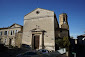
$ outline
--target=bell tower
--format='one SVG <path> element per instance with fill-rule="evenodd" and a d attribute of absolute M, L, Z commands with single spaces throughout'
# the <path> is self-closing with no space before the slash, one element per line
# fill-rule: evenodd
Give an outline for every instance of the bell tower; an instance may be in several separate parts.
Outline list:
<path fill-rule="evenodd" d="M 64 29 L 68 29 L 69 31 L 69 27 L 67 19 L 67 14 L 65 13 L 63 13 L 59 15 L 59 27 Z"/>

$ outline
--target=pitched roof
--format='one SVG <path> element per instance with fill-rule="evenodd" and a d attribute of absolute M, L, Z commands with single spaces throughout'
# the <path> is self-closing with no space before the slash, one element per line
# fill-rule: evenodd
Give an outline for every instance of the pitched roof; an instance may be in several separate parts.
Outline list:
<path fill-rule="evenodd" d="M 10 26 L 10 27 L 14 26 L 15 25 L 23 26 L 15 23 Z"/>
<path fill-rule="evenodd" d="M 23 27 L 23 26 L 15 23 L 13 24 L 9 27 L 0 28 L 0 30 L 4 29 L 8 29 L 15 25 L 15 24 L 20 26 Z"/>
<path fill-rule="evenodd" d="M 37 8 L 35 9 L 24 16 L 24 17 L 34 11 L 38 9 L 42 9 L 43 8 Z M 45 10 L 46 10 L 48 9 L 43 9 Z M 52 10 L 47 10 L 50 11 Z M 52 12 L 54 12 L 53 10 Z"/>

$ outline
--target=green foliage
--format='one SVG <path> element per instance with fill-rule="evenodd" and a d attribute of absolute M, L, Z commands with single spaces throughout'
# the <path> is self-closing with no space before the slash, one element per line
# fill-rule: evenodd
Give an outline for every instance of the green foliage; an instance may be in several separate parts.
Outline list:
<path fill-rule="evenodd" d="M 59 47 L 63 48 L 63 39 L 58 39 L 57 38 L 56 43 Z"/>
<path fill-rule="evenodd" d="M 68 37 L 64 37 L 63 40 L 63 46 L 67 48 L 68 46 L 69 48 L 70 42 L 69 40 Z"/>
<path fill-rule="evenodd" d="M 64 38 L 57 39 L 56 42 L 57 45 L 62 48 L 68 48 L 70 44 L 70 42 L 68 38 L 69 37 L 62 37 Z"/>

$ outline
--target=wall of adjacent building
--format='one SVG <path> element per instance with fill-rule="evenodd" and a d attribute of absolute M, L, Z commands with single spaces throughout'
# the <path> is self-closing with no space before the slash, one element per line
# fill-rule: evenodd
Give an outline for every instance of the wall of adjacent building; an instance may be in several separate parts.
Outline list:
<path fill-rule="evenodd" d="M 16 33 L 15 40 L 15 46 L 19 48 L 21 47 L 22 43 L 22 32 L 18 32 L 20 33 Z"/>
<path fill-rule="evenodd" d="M 15 46 L 15 34 L 20 31 L 22 30 L 22 28 L 16 25 L 9 28 L 4 29 L 6 28 L 4 28 L 0 29 L 0 34 L 2 31 L 2 35 L 0 35 L 1 41 L 1 43 L 7 45 L 5 46 L 9 46 L 9 39 L 12 39 L 11 45 L 14 46 Z M 7 34 L 5 36 L 5 31 L 7 31 Z M 11 36 L 11 32 L 12 30 L 12 34 Z"/>

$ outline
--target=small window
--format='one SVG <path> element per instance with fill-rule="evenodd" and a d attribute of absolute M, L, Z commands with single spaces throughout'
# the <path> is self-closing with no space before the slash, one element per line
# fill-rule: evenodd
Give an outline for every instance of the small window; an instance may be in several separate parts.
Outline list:
<path fill-rule="evenodd" d="M 19 30 L 15 30 L 15 33 L 19 32 L 17 31 Z"/>
<path fill-rule="evenodd" d="M 15 33 L 19 32 L 17 31 L 19 30 L 15 30 Z"/>
<path fill-rule="evenodd" d="M 41 12 L 37 11 L 36 10 L 36 14 L 39 14 Z"/>
<path fill-rule="evenodd" d="M 14 35 L 14 31 L 13 29 L 13 33 Z"/>
<path fill-rule="evenodd" d="M 66 21 L 64 16 L 63 21 L 63 23 L 66 24 Z"/>
<path fill-rule="evenodd" d="M 19 30 L 16 30 L 16 34 L 18 31 Z"/>
<path fill-rule="evenodd" d="M 64 23 L 65 19 L 65 17 L 63 20 Z"/>
<path fill-rule="evenodd" d="M 7 31 L 6 32 L 5 30 L 4 35 L 7 35 Z"/>
<path fill-rule="evenodd" d="M 2 31 L 1 30 L 0 35 L 2 35 Z"/>
<path fill-rule="evenodd" d="M 11 31 L 11 35 L 13 35 L 12 29 Z"/>

